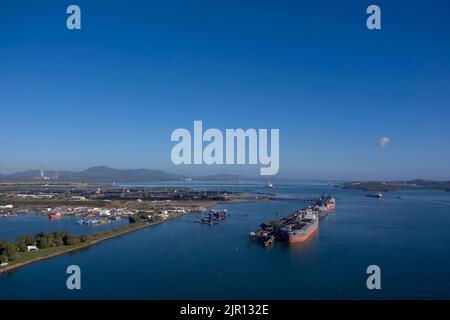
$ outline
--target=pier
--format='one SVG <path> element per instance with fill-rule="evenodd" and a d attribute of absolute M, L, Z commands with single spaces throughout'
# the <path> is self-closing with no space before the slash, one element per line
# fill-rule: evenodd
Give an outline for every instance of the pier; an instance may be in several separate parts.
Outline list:
<path fill-rule="evenodd" d="M 227 210 L 226 209 L 220 210 L 210 209 L 209 212 L 203 215 L 200 220 L 196 220 L 193 222 L 209 225 L 213 225 L 217 224 L 221 221 L 225 220 L 228 216 L 229 215 Z"/>
<path fill-rule="evenodd" d="M 251 232 L 248 236 L 252 239 L 258 240 L 266 247 L 273 244 L 277 238 L 277 229 L 278 229 L 297 219 L 299 215 L 301 210 L 299 210 L 277 221 L 273 221 L 277 224 L 264 224 L 266 223 L 261 224 L 261 229 L 255 232 Z"/>
<path fill-rule="evenodd" d="M 270 196 L 270 194 L 268 198 L 269 200 L 284 201 L 293 201 L 309 203 L 316 203 L 322 200 L 323 199 L 322 195 L 321 197 L 284 197 Z"/>

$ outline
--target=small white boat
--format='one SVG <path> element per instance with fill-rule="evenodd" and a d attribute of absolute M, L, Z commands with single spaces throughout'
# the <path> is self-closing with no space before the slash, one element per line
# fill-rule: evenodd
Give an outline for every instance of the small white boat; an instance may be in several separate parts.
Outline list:
<path fill-rule="evenodd" d="M 383 194 L 380 192 L 376 193 L 368 193 L 367 192 L 366 197 L 381 198 L 383 197 Z"/>
<path fill-rule="evenodd" d="M 273 184 L 269 181 L 265 184 L 266 189 L 267 188 L 274 188 Z"/>

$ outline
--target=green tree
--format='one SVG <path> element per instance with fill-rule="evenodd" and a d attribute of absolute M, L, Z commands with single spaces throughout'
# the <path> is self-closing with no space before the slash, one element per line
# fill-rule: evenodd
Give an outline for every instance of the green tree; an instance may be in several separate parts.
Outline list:
<path fill-rule="evenodd" d="M 131 215 L 133 216 L 129 216 L 129 221 L 130 223 L 134 223 L 141 222 L 142 218 L 137 215 Z"/>
<path fill-rule="evenodd" d="M 50 243 L 48 238 L 46 237 L 42 237 L 44 238 L 39 238 L 37 242 L 37 247 L 41 249 L 44 249 L 50 247 L 51 243 Z"/>
<path fill-rule="evenodd" d="M 64 245 L 69 245 L 67 246 L 74 245 L 80 243 L 80 241 L 79 237 L 77 237 L 71 234 L 67 234 L 63 237 Z"/>
<path fill-rule="evenodd" d="M 17 242 L 20 243 L 24 243 L 26 245 L 36 245 L 36 239 L 33 237 L 26 235 L 25 235 L 17 238 Z"/>
<path fill-rule="evenodd" d="M 15 243 L 11 242 L 7 242 L 6 246 L 5 247 L 5 254 L 9 257 L 11 257 L 15 255 L 17 251 L 17 247 Z"/>
<path fill-rule="evenodd" d="M 64 245 L 64 242 L 62 238 L 55 238 L 54 240 L 53 238 L 52 246 L 55 247 L 59 247 Z"/>
<path fill-rule="evenodd" d="M 8 256 L 6 255 L 0 255 L 0 263 L 6 263 L 10 260 L 8 260 Z"/>
<path fill-rule="evenodd" d="M 17 252 L 13 252 L 15 253 L 10 253 L 12 254 L 8 255 L 8 259 L 9 261 L 13 261 L 17 259 L 18 255 Z"/>
<path fill-rule="evenodd" d="M 5 253 L 7 241 L 5 240 L 0 239 L 0 255 L 6 254 Z"/>
<path fill-rule="evenodd" d="M 92 239 L 91 235 L 85 234 L 83 234 L 79 237 L 81 242 L 88 242 Z"/>
<path fill-rule="evenodd" d="M 68 233 L 64 231 L 56 231 L 52 233 L 53 237 L 56 239 L 63 239 Z"/>
<path fill-rule="evenodd" d="M 26 252 L 27 251 L 27 247 L 26 243 L 22 242 L 18 242 L 17 245 L 18 251 L 22 252 Z"/>

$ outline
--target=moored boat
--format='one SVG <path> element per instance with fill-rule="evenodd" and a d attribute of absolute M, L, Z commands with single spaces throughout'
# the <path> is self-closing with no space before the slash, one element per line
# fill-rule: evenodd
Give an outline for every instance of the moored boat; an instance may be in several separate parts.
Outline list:
<path fill-rule="evenodd" d="M 48 218 L 51 219 L 60 219 L 62 216 L 63 215 L 59 212 L 55 213 L 52 213 L 48 215 Z"/>
<path fill-rule="evenodd" d="M 274 188 L 273 184 L 269 181 L 265 184 L 265 188 Z"/>
<path fill-rule="evenodd" d="M 369 193 L 371 192 L 367 193 L 366 192 L 366 197 L 381 198 L 383 197 L 383 195 L 381 192 L 373 193 Z"/>
<path fill-rule="evenodd" d="M 336 201 L 334 197 L 330 196 L 328 196 L 328 198 L 326 200 L 326 205 L 327 211 L 330 211 L 335 209 L 336 207 Z"/>

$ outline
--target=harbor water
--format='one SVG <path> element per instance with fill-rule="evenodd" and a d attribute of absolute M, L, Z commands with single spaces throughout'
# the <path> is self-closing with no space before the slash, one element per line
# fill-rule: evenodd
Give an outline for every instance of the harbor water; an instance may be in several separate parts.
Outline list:
<path fill-rule="evenodd" d="M 124 219 L 115 221 L 110 221 L 106 224 L 90 225 L 82 225 L 78 223 L 81 218 L 80 217 L 68 216 L 57 219 L 49 219 L 46 215 L 30 214 L 18 214 L 17 216 L 0 218 L 0 239 L 10 240 L 14 240 L 18 237 L 24 235 L 34 236 L 37 232 L 43 232 L 66 231 L 76 235 L 87 234 L 104 231 L 111 228 L 119 227 L 128 223 L 128 219 Z"/>
<path fill-rule="evenodd" d="M 269 201 L 237 203 L 217 207 L 228 209 L 230 216 L 213 227 L 193 222 L 198 216 L 191 215 L 105 241 L 87 249 L 40 262 L 0 276 L 0 299 L 206 299 L 450 299 L 450 192 L 438 191 L 403 191 L 385 194 L 382 199 L 365 197 L 363 191 L 340 189 L 324 183 L 308 184 L 284 184 L 268 191 L 262 186 L 235 186 L 235 188 L 255 188 L 260 192 L 273 192 L 285 196 L 314 196 L 332 193 L 337 199 L 337 209 L 320 222 L 318 232 L 306 242 L 294 245 L 277 242 L 268 249 L 248 239 L 247 234 L 258 229 L 261 223 L 270 221 L 278 211 L 280 218 L 306 205 L 296 201 Z M 81 269 L 81 290 L 68 290 L 66 286 L 66 267 L 77 264 Z M 368 290 L 366 284 L 368 276 L 366 270 L 369 265 L 378 265 L 381 270 L 381 290 Z M 0 219 L 0 237 L 13 237 L 11 223 Z M 47 230 L 32 230 L 32 223 L 23 230 L 29 234 Z M 35 229 L 43 227 L 37 223 Z"/>

